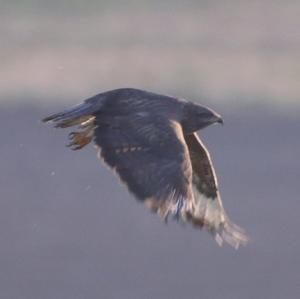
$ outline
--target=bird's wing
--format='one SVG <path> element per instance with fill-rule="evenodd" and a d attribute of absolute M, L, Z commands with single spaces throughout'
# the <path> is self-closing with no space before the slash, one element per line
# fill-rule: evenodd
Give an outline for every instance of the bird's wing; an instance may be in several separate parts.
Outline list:
<path fill-rule="evenodd" d="M 192 195 L 192 170 L 187 147 L 185 143 L 181 126 L 178 123 L 159 116 L 147 116 L 147 113 L 138 113 L 127 116 L 112 116 L 107 119 L 103 116 L 96 118 L 96 127 L 94 130 L 94 142 L 99 148 L 99 154 L 110 167 L 115 170 L 119 177 L 127 186 L 130 192 L 134 194 L 136 198 L 146 203 L 151 209 L 159 214 L 166 219 L 169 214 L 180 216 L 183 207 L 185 207 L 191 199 Z"/>
<path fill-rule="evenodd" d="M 247 242 L 248 238 L 241 229 L 229 221 L 229 219 L 224 210 L 218 188 L 218 184 L 216 174 L 208 151 L 196 133 L 188 135 L 184 135 L 185 140 L 188 147 L 193 171 L 193 177 L 192 181 L 194 197 L 194 203 L 192 211 L 188 216 L 189 220 L 196 226 L 207 228 L 214 236 L 217 242 L 221 245 L 225 241 L 237 248 L 238 246 Z"/>

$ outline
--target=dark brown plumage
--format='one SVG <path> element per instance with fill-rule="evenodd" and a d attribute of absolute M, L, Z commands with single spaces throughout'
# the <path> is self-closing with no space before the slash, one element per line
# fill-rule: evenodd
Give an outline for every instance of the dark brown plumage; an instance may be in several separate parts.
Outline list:
<path fill-rule="evenodd" d="M 63 128 L 78 125 L 80 131 L 70 133 L 70 147 L 75 150 L 80 149 L 93 140 L 99 150 L 99 154 L 108 165 L 116 171 L 122 181 L 127 185 L 129 190 L 138 199 L 145 202 L 151 209 L 166 219 L 170 216 L 193 223 L 196 227 L 205 228 L 212 233 L 220 245 L 224 240 L 236 247 L 247 242 L 247 238 L 241 230 L 230 222 L 223 208 L 219 194 L 217 181 L 214 169 L 208 152 L 195 132 L 217 122 L 221 123 L 222 119 L 218 114 L 208 108 L 180 99 L 136 89 L 124 88 L 101 93 L 72 108 L 45 118 L 45 122 L 54 122 L 56 127 Z"/>

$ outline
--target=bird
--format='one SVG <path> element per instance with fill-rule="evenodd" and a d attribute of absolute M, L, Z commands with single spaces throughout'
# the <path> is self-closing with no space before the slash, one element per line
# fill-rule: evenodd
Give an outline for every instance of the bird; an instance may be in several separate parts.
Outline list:
<path fill-rule="evenodd" d="M 208 231 L 220 246 L 225 242 L 237 249 L 241 245 L 246 245 L 249 239 L 245 231 L 231 221 L 224 209 L 221 199 L 216 174 L 210 154 L 201 139 L 198 131 L 216 123 L 223 124 L 223 120 L 221 116 L 210 108 L 184 99 L 134 88 L 119 88 L 100 93 L 85 100 L 81 103 L 63 111 L 46 117 L 42 121 L 48 123 L 53 123 L 56 128 L 66 128 L 75 126 L 77 129 L 69 134 L 69 147 L 73 150 L 80 150 L 88 144 L 93 141 L 98 152 L 98 157 L 104 161 L 117 175 L 122 182 L 127 186 L 128 190 L 138 201 L 142 202 L 167 222 L 169 218 L 177 220 L 183 223 L 190 223 L 193 227 Z"/>

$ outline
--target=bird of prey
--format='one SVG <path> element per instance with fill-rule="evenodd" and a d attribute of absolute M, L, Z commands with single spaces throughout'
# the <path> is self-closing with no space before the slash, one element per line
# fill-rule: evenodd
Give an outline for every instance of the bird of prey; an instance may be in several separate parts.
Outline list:
<path fill-rule="evenodd" d="M 247 243 L 248 238 L 242 229 L 231 222 L 224 210 L 219 193 L 216 175 L 209 153 L 196 132 L 214 123 L 223 123 L 221 116 L 209 108 L 200 105 L 186 100 L 132 88 L 121 88 L 101 93 L 86 100 L 82 103 L 71 108 L 43 119 L 44 122 L 53 122 L 59 129 L 78 125 L 78 130 L 69 134 L 70 143 L 68 145 L 74 150 L 81 149 L 93 140 L 98 150 L 98 154 L 117 174 L 122 182 L 126 184 L 130 192 L 140 201 L 144 202 L 152 211 L 157 213 L 166 221 L 169 217 L 191 223 L 197 228 L 204 228 L 212 234 L 219 245 L 225 241 L 236 248 Z"/>

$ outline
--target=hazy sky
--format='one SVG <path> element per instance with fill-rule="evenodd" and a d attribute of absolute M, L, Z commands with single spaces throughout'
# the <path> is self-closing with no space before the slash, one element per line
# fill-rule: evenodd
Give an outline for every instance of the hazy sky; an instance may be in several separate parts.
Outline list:
<path fill-rule="evenodd" d="M 203 98 L 224 103 L 231 102 L 237 104 L 249 103 L 290 104 L 299 105 L 300 84 L 300 2 L 296 1 L 200 1 L 187 1 L 183 4 L 171 1 L 153 2 L 151 6 L 135 1 L 128 5 L 121 5 L 116 1 L 78 1 L 73 3 L 56 1 L 28 1 L 19 6 L 12 0 L 1 11 L 1 47 L 0 102 L 20 101 L 30 101 L 38 103 L 68 101 L 73 103 L 104 90 L 127 86 L 137 87 L 199 99 Z"/>

